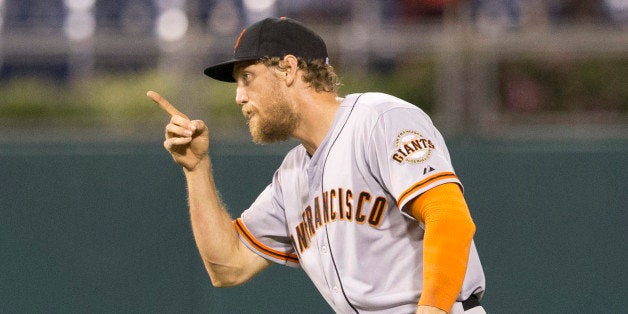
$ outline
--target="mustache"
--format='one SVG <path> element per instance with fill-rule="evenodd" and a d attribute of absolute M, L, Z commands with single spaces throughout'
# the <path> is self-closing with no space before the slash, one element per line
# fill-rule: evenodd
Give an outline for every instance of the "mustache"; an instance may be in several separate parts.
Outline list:
<path fill-rule="evenodd" d="M 255 112 L 251 106 L 243 106 L 241 109 L 241 111 L 243 115 L 246 119 L 250 119 L 251 117 Z"/>

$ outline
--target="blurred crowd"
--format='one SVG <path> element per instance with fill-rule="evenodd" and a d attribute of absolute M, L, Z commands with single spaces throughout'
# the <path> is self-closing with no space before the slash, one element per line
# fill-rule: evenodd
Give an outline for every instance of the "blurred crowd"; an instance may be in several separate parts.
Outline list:
<path fill-rule="evenodd" d="M 441 120 L 450 131 L 486 125 L 490 130 L 503 112 L 529 113 L 550 112 L 611 112 L 599 121 L 610 126 L 617 112 L 628 113 L 626 76 L 628 65 L 628 0 L 124 0 L 0 0 L 0 90 L 0 95 L 24 88 L 11 86 L 15 82 L 28 86 L 33 81 L 47 88 L 64 88 L 76 82 L 89 82 L 99 78 L 112 79 L 112 87 L 119 77 L 137 77 L 157 70 L 174 77 L 200 76 L 199 65 L 227 58 L 231 53 L 234 40 L 244 27 L 267 16 L 287 16 L 304 22 L 324 35 L 334 59 L 333 65 L 357 77 L 384 78 L 394 92 L 426 108 L 436 108 L 447 113 Z M 16 104 L 36 104 L 23 112 L 37 112 L 48 103 L 45 98 L 41 104 L 19 100 Z M 0 96 L 0 114 L 10 109 Z M 390 83 L 390 73 L 399 80 Z M 416 72 L 419 63 L 425 66 Z"/>
<path fill-rule="evenodd" d="M 87 42 L 102 35 L 110 38 L 135 38 L 139 40 L 152 39 L 156 41 L 175 42 L 190 35 L 234 37 L 247 25 L 265 16 L 288 16 L 305 22 L 342 28 L 355 20 L 366 21 L 374 26 L 417 24 L 437 26 L 449 21 L 465 21 L 481 32 L 524 31 L 555 26 L 579 24 L 596 25 L 614 28 L 622 28 L 628 24 L 628 0 L 358 0 L 124 0 L 0 0 L 0 80 L 25 72 L 39 72 L 42 66 L 57 66 L 47 60 L 42 65 L 16 61 L 24 49 L 32 55 L 32 47 L 44 47 L 44 54 L 49 41 Z M 67 71 L 55 68 L 50 71 L 57 73 Z M 31 41 L 43 41 L 36 45 Z"/>
<path fill-rule="evenodd" d="M 0 29 L 3 33 L 22 32 L 51 32 L 61 30 L 72 33 L 68 28 L 73 26 L 83 28 L 84 36 L 97 31 L 119 32 L 137 34 L 148 34 L 154 32 L 160 18 L 170 18 L 172 22 L 177 19 L 175 12 L 183 13 L 190 29 L 221 34 L 238 32 L 241 28 L 263 16 L 287 16 L 305 21 L 329 24 L 344 24 L 361 12 L 368 11 L 379 17 L 381 23 L 439 23 L 448 9 L 458 6 L 468 6 L 471 18 L 478 22 L 489 20 L 505 24 L 515 28 L 524 26 L 531 20 L 544 20 L 551 24 L 558 25 L 566 23 L 588 23 L 612 25 L 625 25 L 628 20 L 628 0 L 400 0 L 193 0 L 0 0 Z"/>

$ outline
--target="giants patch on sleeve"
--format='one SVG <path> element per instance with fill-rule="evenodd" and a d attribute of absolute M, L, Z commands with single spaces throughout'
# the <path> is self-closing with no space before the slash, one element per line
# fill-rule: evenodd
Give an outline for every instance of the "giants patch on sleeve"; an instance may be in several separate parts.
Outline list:
<path fill-rule="evenodd" d="M 392 156 L 392 159 L 400 164 L 405 162 L 412 163 L 422 163 L 429 159 L 435 146 L 431 140 L 424 137 L 418 132 L 410 130 L 400 132 L 394 143 L 395 152 Z"/>

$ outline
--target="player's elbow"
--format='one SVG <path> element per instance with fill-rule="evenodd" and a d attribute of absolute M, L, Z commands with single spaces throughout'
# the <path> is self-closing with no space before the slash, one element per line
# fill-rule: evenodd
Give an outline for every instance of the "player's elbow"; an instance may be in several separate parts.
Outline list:
<path fill-rule="evenodd" d="M 232 274 L 223 274 L 209 273 L 210 280 L 213 287 L 220 288 L 226 288 L 238 286 L 244 283 L 247 280 L 243 280 L 237 276 Z"/>
<path fill-rule="evenodd" d="M 239 285 L 233 281 L 218 279 L 217 279 L 214 277 L 210 276 L 210 279 L 213 287 L 218 288 L 226 288 L 233 287 Z"/>
<path fill-rule="evenodd" d="M 224 265 L 220 265 L 204 261 L 205 267 L 208 275 L 209 275 L 211 283 L 214 287 L 220 288 L 224 288 L 237 286 L 245 282 L 247 280 L 242 278 L 241 274 L 236 267 Z"/>
<path fill-rule="evenodd" d="M 476 229 L 475 224 L 470 216 L 471 215 L 460 215 L 456 216 L 449 217 L 449 223 L 452 227 L 456 228 L 459 232 L 460 236 L 468 239 L 472 239 L 475 233 Z"/>
<path fill-rule="evenodd" d="M 469 239 L 472 239 L 476 231 L 476 227 L 474 222 L 473 221 L 470 216 L 467 216 L 464 223 L 463 224 L 467 235 Z"/>
<path fill-rule="evenodd" d="M 476 229 L 475 224 L 472 219 L 469 215 L 458 215 L 454 216 L 442 217 L 438 220 L 440 224 L 450 230 L 455 230 L 455 232 L 449 234 L 456 239 L 462 243 L 470 243 L 475 235 Z"/>

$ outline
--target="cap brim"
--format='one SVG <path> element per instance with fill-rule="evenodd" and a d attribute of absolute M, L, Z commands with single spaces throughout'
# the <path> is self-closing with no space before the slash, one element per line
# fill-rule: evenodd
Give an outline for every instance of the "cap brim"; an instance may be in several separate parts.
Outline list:
<path fill-rule="evenodd" d="M 234 64 L 241 60 L 232 60 L 217 64 L 213 66 L 209 67 L 204 70 L 204 74 L 214 79 L 225 82 L 236 82 L 233 75 Z"/>

